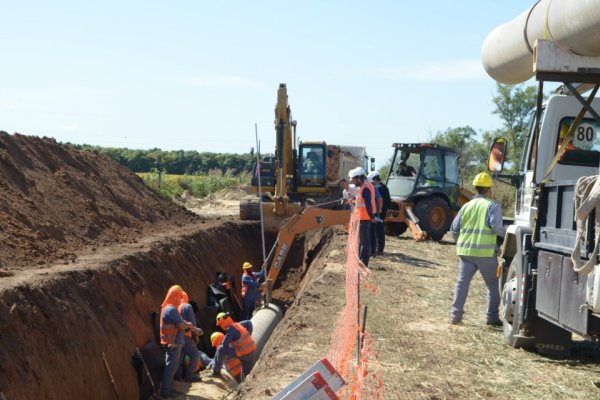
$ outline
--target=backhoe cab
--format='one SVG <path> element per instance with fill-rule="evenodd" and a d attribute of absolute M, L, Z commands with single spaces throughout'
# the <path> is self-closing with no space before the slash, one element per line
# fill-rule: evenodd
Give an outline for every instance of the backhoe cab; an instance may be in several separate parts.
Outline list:
<path fill-rule="evenodd" d="M 386 183 L 389 189 L 392 200 L 392 204 L 386 216 L 386 232 L 390 235 L 399 235 L 405 232 L 408 226 L 414 239 L 420 241 L 429 238 L 438 242 L 449 229 L 453 217 L 463 204 L 472 198 L 473 194 L 469 191 L 460 187 L 460 179 L 458 165 L 458 155 L 453 149 L 430 143 L 417 143 L 407 144 L 395 143 L 392 161 Z"/>

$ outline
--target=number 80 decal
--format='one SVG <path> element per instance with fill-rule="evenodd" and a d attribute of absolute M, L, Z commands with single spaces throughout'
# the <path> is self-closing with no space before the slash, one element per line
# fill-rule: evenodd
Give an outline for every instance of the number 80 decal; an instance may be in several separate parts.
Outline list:
<path fill-rule="evenodd" d="M 578 126 L 574 134 L 573 145 L 578 148 L 585 149 L 591 149 L 596 139 L 596 129 L 593 125 L 584 123 Z"/>

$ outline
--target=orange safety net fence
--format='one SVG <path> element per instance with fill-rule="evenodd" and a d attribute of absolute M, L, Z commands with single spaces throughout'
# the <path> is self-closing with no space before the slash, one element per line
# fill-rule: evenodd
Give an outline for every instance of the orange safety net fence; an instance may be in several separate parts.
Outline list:
<path fill-rule="evenodd" d="M 367 331 L 368 320 L 363 334 L 363 306 L 360 302 L 360 289 L 366 289 L 375 294 L 377 288 L 367 280 L 371 271 L 359 260 L 359 221 L 353 215 L 349 224 L 346 252 L 346 283 L 345 287 L 346 299 L 345 307 L 338 317 L 332 336 L 327 358 L 348 384 L 337 393 L 340 398 L 353 399 L 384 399 L 384 390 L 381 366 L 372 347 L 372 338 Z M 360 345 L 360 355 L 357 356 L 357 349 Z"/>

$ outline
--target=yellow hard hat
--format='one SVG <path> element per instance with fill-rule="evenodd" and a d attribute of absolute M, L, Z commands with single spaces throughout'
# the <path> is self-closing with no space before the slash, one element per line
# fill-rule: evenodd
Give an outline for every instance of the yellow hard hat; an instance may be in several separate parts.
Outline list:
<path fill-rule="evenodd" d="M 213 332 L 210 338 L 211 342 L 211 345 L 216 348 L 216 347 L 220 346 L 224 339 L 224 334 L 220 332 Z"/>
<path fill-rule="evenodd" d="M 492 179 L 490 175 L 484 172 L 483 172 L 476 175 L 473 181 L 473 186 L 487 188 L 492 187 L 493 183 Z"/>
<path fill-rule="evenodd" d="M 244 262 L 243 265 L 243 269 L 249 269 L 253 267 L 251 263 L 247 262 Z"/>
<path fill-rule="evenodd" d="M 230 324 L 231 322 L 231 316 L 229 313 L 225 312 L 220 312 L 216 317 L 216 325 L 222 328 L 224 328 Z M 225 326 L 222 325 L 226 324 L 225 325 Z M 229 321 L 228 323 L 226 322 Z"/>

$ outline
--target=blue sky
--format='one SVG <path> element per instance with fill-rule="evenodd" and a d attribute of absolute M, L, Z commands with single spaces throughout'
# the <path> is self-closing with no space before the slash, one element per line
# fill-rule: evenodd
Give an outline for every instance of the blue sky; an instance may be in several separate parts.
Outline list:
<path fill-rule="evenodd" d="M 479 131 L 500 128 L 500 120 L 491 113 L 495 82 L 485 74 L 480 61 L 481 43 L 495 26 L 511 20 L 536 1 L 497 0 L 463 1 L 279 1 L 101 1 L 21 1 L 0 4 L 2 23 L 0 46 L 2 61 L 0 80 L 0 129 L 12 133 L 54 137 L 59 141 L 115 147 L 245 153 L 255 145 L 254 126 L 256 122 L 263 152 L 274 151 L 273 111 L 279 82 L 286 82 L 293 116 L 298 122 L 298 135 L 305 140 L 324 140 L 330 144 L 364 145 L 380 166 L 391 156 L 391 143 L 427 141 L 431 135 L 446 128 L 469 125 Z"/>

